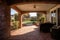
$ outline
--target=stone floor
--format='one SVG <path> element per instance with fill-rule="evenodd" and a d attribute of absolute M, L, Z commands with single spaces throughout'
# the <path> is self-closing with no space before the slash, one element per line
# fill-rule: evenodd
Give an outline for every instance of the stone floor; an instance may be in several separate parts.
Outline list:
<path fill-rule="evenodd" d="M 34 25 L 30 26 L 25 26 L 20 29 L 12 31 L 11 32 L 11 36 L 10 40 L 52 40 L 50 33 L 45 33 L 39 32 L 39 27 Z"/>

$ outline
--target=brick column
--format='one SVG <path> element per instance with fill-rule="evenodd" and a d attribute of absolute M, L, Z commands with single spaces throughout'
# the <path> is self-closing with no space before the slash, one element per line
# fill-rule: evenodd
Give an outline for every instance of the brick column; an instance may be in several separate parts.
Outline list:
<path fill-rule="evenodd" d="M 9 6 L 4 3 L 1 3 L 0 6 L 0 40 L 7 40 L 7 39 L 10 35 L 10 7 L 7 7 Z"/>
<path fill-rule="evenodd" d="M 20 12 L 18 16 L 19 18 L 19 28 L 23 27 L 22 26 L 22 16 Z"/>

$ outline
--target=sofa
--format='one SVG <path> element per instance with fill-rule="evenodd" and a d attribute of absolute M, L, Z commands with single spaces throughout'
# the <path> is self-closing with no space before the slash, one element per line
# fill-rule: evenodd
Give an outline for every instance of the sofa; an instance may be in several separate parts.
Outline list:
<path fill-rule="evenodd" d="M 60 27 L 58 25 L 57 27 L 53 26 L 55 27 L 51 29 L 52 31 L 51 32 L 51 36 L 53 39 L 60 40 Z"/>
<path fill-rule="evenodd" d="M 44 23 L 40 24 L 40 32 L 50 32 L 50 28 L 51 28 L 55 25 L 49 22 L 46 23 Z"/>

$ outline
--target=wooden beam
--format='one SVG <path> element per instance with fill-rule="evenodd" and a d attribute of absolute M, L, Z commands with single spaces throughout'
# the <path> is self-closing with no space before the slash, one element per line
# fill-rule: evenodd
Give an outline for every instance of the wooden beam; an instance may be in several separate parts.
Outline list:
<path fill-rule="evenodd" d="M 55 4 L 60 4 L 60 0 L 2 0 L 6 2 L 7 2 L 8 5 L 13 5 L 19 3 L 17 4 L 22 3 L 48 3 L 52 4 L 50 3 Z"/>
<path fill-rule="evenodd" d="M 25 13 L 36 12 L 41 12 L 46 14 L 46 11 L 21 11 Z"/>
<path fill-rule="evenodd" d="M 57 6 L 59 4 L 56 4 L 56 5 L 49 9 L 49 11 L 53 8 Z"/>
<path fill-rule="evenodd" d="M 15 6 L 11 6 L 11 8 L 12 8 L 18 12 L 21 13 L 22 11 L 18 8 Z"/>

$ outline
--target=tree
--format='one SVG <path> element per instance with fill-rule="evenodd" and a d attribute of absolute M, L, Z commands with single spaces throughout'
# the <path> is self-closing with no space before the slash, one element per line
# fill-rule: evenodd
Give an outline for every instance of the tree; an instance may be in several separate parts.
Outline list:
<path fill-rule="evenodd" d="M 18 21 L 18 14 L 16 12 L 14 15 L 15 17 L 15 21 Z"/>

